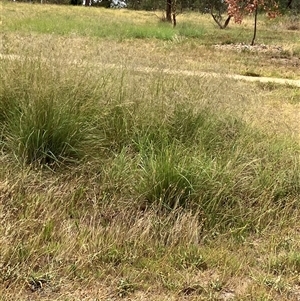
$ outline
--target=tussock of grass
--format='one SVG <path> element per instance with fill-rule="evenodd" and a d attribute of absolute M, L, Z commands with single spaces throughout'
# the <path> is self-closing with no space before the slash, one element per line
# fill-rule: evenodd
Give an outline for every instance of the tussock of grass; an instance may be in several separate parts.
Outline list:
<path fill-rule="evenodd" d="M 56 73 L 51 67 L 34 61 L 27 60 L 24 62 L 15 62 L 10 70 L 3 70 L 15 75 L 12 79 L 11 77 L 2 78 L 1 95 L 1 123 L 4 129 L 3 131 L 4 139 L 7 150 L 13 152 L 20 162 L 31 163 L 37 162 L 42 163 L 48 163 L 65 161 L 67 159 L 79 159 L 83 157 L 84 146 L 86 141 L 90 140 L 91 130 L 93 126 L 91 119 L 93 113 L 91 107 L 92 99 L 89 91 L 85 89 L 80 82 L 81 78 L 75 79 L 67 79 L 63 78 L 63 74 Z M 16 75 L 20 71 L 19 77 Z"/>

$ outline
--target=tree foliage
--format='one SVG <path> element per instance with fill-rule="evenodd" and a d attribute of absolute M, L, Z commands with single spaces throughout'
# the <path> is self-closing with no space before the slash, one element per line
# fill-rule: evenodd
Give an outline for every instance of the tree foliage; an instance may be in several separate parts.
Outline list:
<path fill-rule="evenodd" d="M 250 14 L 254 13 L 258 10 L 265 10 L 270 18 L 275 18 L 278 13 L 278 5 L 277 1 L 273 0 L 225 0 L 226 4 L 228 5 L 227 9 L 228 15 L 233 17 L 235 22 L 237 23 L 241 23 L 245 14 Z"/>
<path fill-rule="evenodd" d="M 241 23 L 245 14 L 254 14 L 255 18 L 254 19 L 254 31 L 252 40 L 251 45 L 254 45 L 256 37 L 257 27 L 257 19 L 258 11 L 261 10 L 266 11 L 268 16 L 271 18 L 275 18 L 279 13 L 279 8 L 278 4 L 276 0 L 224 0 L 228 6 L 227 10 L 229 17 L 233 17 L 236 23 Z"/>

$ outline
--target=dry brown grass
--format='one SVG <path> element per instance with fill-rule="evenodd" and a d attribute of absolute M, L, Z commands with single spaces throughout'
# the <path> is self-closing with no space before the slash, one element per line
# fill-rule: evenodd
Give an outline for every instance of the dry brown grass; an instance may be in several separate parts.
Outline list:
<path fill-rule="evenodd" d="M 293 271 L 293 262 L 287 263 L 292 254 L 296 254 L 299 247 L 298 232 L 300 226 L 296 211 L 289 219 L 289 225 L 279 225 L 265 228 L 262 232 L 250 235 L 243 235 L 243 229 L 236 229 L 223 234 L 213 231 L 203 232 L 197 214 L 179 210 L 165 216 L 152 208 L 142 211 L 136 208 L 120 207 L 120 202 L 102 204 L 96 201 L 100 191 L 97 179 L 86 181 L 87 177 L 75 177 L 76 171 L 57 176 L 43 172 L 39 173 L 27 170 L 21 172 L 16 170 L 1 185 L 1 205 L 0 209 L 1 221 L 1 261 L 10 257 L 11 265 L 2 267 L 2 272 L 6 276 L 0 289 L 2 300 L 96 300 L 208 300 L 226 300 L 226 296 L 231 296 L 238 300 L 251 300 L 262 297 L 266 300 L 296 300 L 299 292 L 298 277 Z M 22 206 L 18 206 L 20 192 L 22 195 Z M 281 215 L 277 221 L 285 219 Z M 91 166 L 87 166 L 87 173 Z"/>
<path fill-rule="evenodd" d="M 83 60 L 88 59 L 90 63 L 96 63 L 107 62 L 115 64 L 123 64 L 128 66 L 153 67 L 182 70 L 216 72 L 230 74 L 239 74 L 243 75 L 247 72 L 252 72 L 264 76 L 268 76 L 297 79 L 300 79 L 298 69 L 299 71 L 300 58 L 292 55 L 292 51 L 285 47 L 282 54 L 275 54 L 266 52 L 244 53 L 234 50 L 228 51 L 206 46 L 193 41 L 183 39 L 183 41 L 155 41 L 131 40 L 119 42 L 112 40 L 101 40 L 79 37 L 59 37 L 52 35 L 45 35 L 41 36 L 33 33 L 32 35 L 7 34 L 3 37 L 4 45 L 4 53 L 27 54 L 38 53 L 48 57 L 51 49 L 50 56 L 64 60 Z"/>

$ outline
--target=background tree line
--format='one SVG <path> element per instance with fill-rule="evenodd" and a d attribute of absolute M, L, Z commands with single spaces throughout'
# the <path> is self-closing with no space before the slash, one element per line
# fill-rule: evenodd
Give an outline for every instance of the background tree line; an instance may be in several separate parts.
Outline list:
<path fill-rule="evenodd" d="M 228 6 L 225 0 L 176 0 L 177 12 L 178 13 L 189 10 L 193 11 L 197 11 L 203 13 L 210 13 L 213 7 L 214 11 L 220 14 L 226 12 Z M 141 10 L 165 10 L 168 0 L 165 1 L 161 0 L 128 0 L 126 1 L 128 9 Z M 300 0 L 278 0 L 279 8 L 281 12 L 292 11 L 299 13 L 300 11 Z M 75 5 L 82 5 L 84 0 L 43 0 L 43 3 L 56 4 L 62 4 L 66 5 L 70 4 Z M 110 7 L 111 0 L 94 1 L 92 0 L 89 2 L 93 6 Z M 30 2 L 34 2 L 34 0 L 19 0 L 17 1 Z M 40 2 L 39 0 L 35 0 L 36 2 Z"/>

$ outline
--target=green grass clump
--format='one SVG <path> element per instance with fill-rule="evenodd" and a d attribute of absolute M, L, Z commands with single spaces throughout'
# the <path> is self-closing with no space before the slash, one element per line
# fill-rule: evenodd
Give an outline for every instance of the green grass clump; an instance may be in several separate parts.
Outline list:
<path fill-rule="evenodd" d="M 31 163 L 38 162 L 43 164 L 46 163 L 60 162 L 69 159 L 77 159 L 83 156 L 80 152 L 80 145 L 86 134 L 86 126 L 82 120 L 82 116 L 80 116 L 78 110 L 70 106 L 70 103 L 61 105 L 57 100 L 53 99 L 50 95 L 51 99 L 34 100 L 29 103 L 27 107 L 23 107 L 21 112 L 13 117 L 8 123 L 8 129 L 9 133 L 7 139 L 7 143 L 11 149 L 15 149 L 15 154 L 27 163 Z"/>
<path fill-rule="evenodd" d="M 24 62 L 14 62 L 11 72 L 15 74 L 14 78 L 2 77 L 1 94 L 1 118 L 0 122 L 3 130 L 3 140 L 7 151 L 12 152 L 19 161 L 25 163 L 35 163 L 48 164 L 80 159 L 85 156 L 84 151 L 85 142 L 88 141 L 91 133 L 92 124 L 87 124 L 91 117 L 92 111 L 89 107 L 90 97 L 82 88 L 79 83 L 77 87 L 73 87 L 73 82 L 61 77 L 61 74 L 55 72 L 48 66 L 44 66 L 37 62 L 28 60 Z"/>
<path fill-rule="evenodd" d="M 212 226 L 222 223 L 224 225 L 236 225 L 253 227 L 258 217 L 254 208 L 262 207 L 269 212 L 271 207 L 275 211 L 286 206 L 283 204 L 299 196 L 299 163 L 293 152 L 298 152 L 296 145 L 268 137 L 248 127 L 241 119 L 230 116 L 220 116 L 207 107 L 199 110 L 194 110 L 188 104 L 184 107 L 178 106 L 164 111 L 165 118 L 160 120 L 156 118 L 152 120 L 133 117 L 142 113 L 134 106 L 117 105 L 118 116 L 120 135 L 112 135 L 119 138 L 118 149 L 130 149 L 131 155 L 135 157 L 138 165 L 134 172 L 140 177 L 135 189 L 140 199 L 152 204 L 158 204 L 170 209 L 180 206 L 201 208 L 206 218 L 206 222 Z M 112 139 L 113 144 L 117 143 Z"/>
<path fill-rule="evenodd" d="M 174 146 L 169 146 L 169 148 L 165 148 L 160 152 L 155 152 L 149 157 L 147 157 L 142 160 L 141 167 L 143 172 L 141 181 L 140 192 L 149 202 L 156 202 L 167 208 L 174 208 L 178 206 L 187 206 L 194 196 L 195 184 L 195 172 L 190 167 L 192 163 L 188 163 L 189 159 Z"/>

